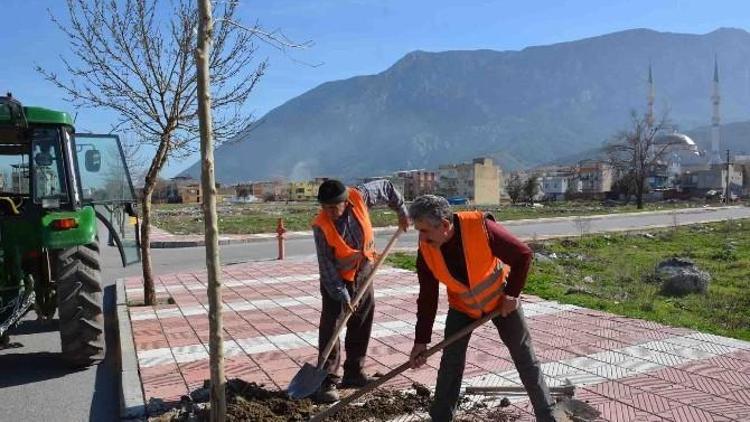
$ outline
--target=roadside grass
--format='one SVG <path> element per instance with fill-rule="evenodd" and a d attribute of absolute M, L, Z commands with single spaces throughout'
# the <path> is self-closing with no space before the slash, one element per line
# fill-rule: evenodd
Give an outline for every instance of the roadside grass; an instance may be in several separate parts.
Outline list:
<path fill-rule="evenodd" d="M 411 253 L 401 252 L 394 252 L 389 255 L 386 259 L 385 263 L 394 267 L 408 270 L 412 271 L 416 271 L 416 255 Z"/>
<path fill-rule="evenodd" d="M 275 232 L 279 218 L 283 218 L 285 229 L 292 231 L 309 230 L 312 221 L 320 209 L 315 203 L 263 203 L 256 204 L 221 205 L 218 207 L 219 229 L 222 234 L 250 234 Z M 595 201 L 569 201 L 549 204 L 542 207 L 512 206 L 474 207 L 469 208 L 490 212 L 500 221 L 534 218 L 612 214 L 638 211 L 634 205 L 625 205 L 607 206 Z M 201 206 L 197 204 L 155 204 L 152 217 L 153 225 L 176 235 L 203 234 L 204 228 Z M 391 210 L 383 207 L 377 207 L 371 210 L 371 219 L 374 227 L 382 227 L 397 224 L 397 214 Z M 642 211 L 651 211 L 702 206 L 702 202 L 662 202 L 658 203 L 646 203 Z M 467 207 L 454 207 L 458 211 L 468 209 Z"/>
<path fill-rule="evenodd" d="M 648 234 L 632 233 L 584 236 L 577 238 L 533 243 L 536 252 L 548 256 L 555 253 L 556 259 L 538 259 L 534 262 L 524 291 L 542 298 L 623 315 L 750 341 L 750 220 L 736 220 L 653 231 Z M 699 268 L 710 273 L 712 278 L 707 294 L 692 294 L 681 297 L 670 297 L 660 294 L 660 285 L 649 280 L 657 262 L 673 256 L 692 259 Z M 387 260 L 391 265 L 413 270 L 415 266 L 415 255 L 395 254 Z"/>

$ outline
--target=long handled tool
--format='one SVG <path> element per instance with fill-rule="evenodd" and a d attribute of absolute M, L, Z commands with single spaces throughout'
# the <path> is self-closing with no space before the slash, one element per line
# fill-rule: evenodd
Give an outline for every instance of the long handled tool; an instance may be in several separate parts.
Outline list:
<path fill-rule="evenodd" d="M 379 387 L 379 386 L 410 368 L 410 361 L 407 361 L 376 380 L 371 382 L 364 387 L 336 403 L 322 412 L 311 418 L 309 422 L 316 422 L 324 420 L 325 418 L 333 415 L 343 407 L 347 405 L 363 395 Z M 495 311 L 486 315 L 463 328 L 434 346 L 422 352 L 421 356 L 426 358 L 443 349 L 449 345 L 471 333 L 472 331 L 486 322 L 500 315 L 500 310 Z"/>
<path fill-rule="evenodd" d="M 356 295 L 352 301 L 352 309 L 347 309 L 343 317 L 334 332 L 330 340 L 320 355 L 317 367 L 305 363 L 300 370 L 291 381 L 287 389 L 288 395 L 293 399 L 299 399 L 307 397 L 316 392 L 320 387 L 328 374 L 323 367 L 339 337 L 340 333 L 353 313 L 352 311 L 357 305 L 369 288 L 373 281 L 375 273 L 385 260 L 396 241 L 403 231 L 399 228 L 391 238 L 382 253 L 378 258 L 364 283 L 359 287 Z"/>
<path fill-rule="evenodd" d="M 471 395 L 527 395 L 525 387 L 517 386 L 487 386 L 483 387 L 475 386 L 473 387 L 466 387 L 465 393 Z M 550 394 L 554 396 L 558 396 L 573 397 L 575 393 L 575 385 L 568 383 L 558 387 L 549 387 Z"/>

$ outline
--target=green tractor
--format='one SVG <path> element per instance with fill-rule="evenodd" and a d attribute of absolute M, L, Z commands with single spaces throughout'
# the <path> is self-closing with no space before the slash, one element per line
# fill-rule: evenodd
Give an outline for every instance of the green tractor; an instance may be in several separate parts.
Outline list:
<path fill-rule="evenodd" d="M 9 94 L 0 98 L 0 341 L 8 344 L 8 331 L 32 308 L 39 318 L 50 320 L 58 312 L 61 347 L 64 359 L 73 366 L 88 366 L 103 359 L 105 350 L 102 282 L 101 278 L 99 225 L 107 227 L 109 244 L 118 247 L 123 266 L 140 261 L 135 195 L 119 138 L 113 135 L 75 134 L 72 118 L 66 113 L 38 107 L 24 107 Z"/>

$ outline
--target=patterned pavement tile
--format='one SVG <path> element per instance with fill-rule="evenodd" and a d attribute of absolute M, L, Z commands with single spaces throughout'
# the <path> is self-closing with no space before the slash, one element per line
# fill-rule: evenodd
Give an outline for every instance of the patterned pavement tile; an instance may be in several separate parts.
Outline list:
<path fill-rule="evenodd" d="M 635 419 L 637 410 L 633 407 L 620 402 L 612 401 L 607 401 L 607 402 L 595 405 L 594 407 L 601 412 L 601 417 L 605 420 L 615 422 L 629 422 Z"/>
<path fill-rule="evenodd" d="M 750 388 L 746 388 L 744 389 L 732 392 L 729 396 L 734 401 L 750 406 Z"/>
<path fill-rule="evenodd" d="M 691 375 L 692 388 L 710 394 L 718 396 L 723 396 L 735 390 L 742 389 L 742 386 L 734 385 L 720 379 L 717 379 L 710 377 L 698 375 Z"/>
<path fill-rule="evenodd" d="M 524 297 L 523 305 L 535 349 L 548 385 L 557 386 L 569 380 L 577 385 L 576 396 L 603 412 L 601 420 L 639 421 L 750 420 L 750 343 L 544 300 L 536 297 Z M 224 268 L 224 327 L 225 371 L 228 377 L 238 377 L 282 390 L 305 362 L 314 363 L 317 357 L 317 327 L 320 309 L 317 263 L 312 260 L 247 263 Z M 154 397 L 175 401 L 208 378 L 208 327 L 205 272 L 166 275 L 158 278 L 156 288 L 160 295 L 171 295 L 176 304 L 153 307 L 130 307 L 130 316 L 144 391 L 147 399 Z M 384 373 L 406 361 L 413 343 L 415 300 L 419 290 L 414 273 L 385 267 L 376 278 L 377 306 L 366 371 Z M 520 379 L 495 327 L 489 324 L 476 330 L 469 344 L 464 385 L 520 385 Z M 433 386 L 441 356 L 435 353 L 421 370 L 408 371 L 385 384 L 391 388 L 407 388 L 414 381 Z M 441 340 L 448 305 L 441 300 L 432 336 L 433 344 Z M 533 420 L 533 408 L 521 397 L 511 407 L 522 420 Z M 137 301 L 143 294 L 138 278 L 125 281 L 128 300 Z"/>
<path fill-rule="evenodd" d="M 667 411 L 660 414 L 662 416 L 678 422 L 717 422 L 730 421 L 730 419 L 719 415 L 707 412 L 692 406 L 681 406 Z"/>
<path fill-rule="evenodd" d="M 647 392 L 645 392 L 634 395 L 630 399 L 625 401 L 634 407 L 653 414 L 658 414 L 666 411 L 672 408 L 678 407 L 682 405 L 681 403 L 673 401 L 669 399 L 659 395 Z"/>
<path fill-rule="evenodd" d="M 624 399 L 632 398 L 633 394 L 636 394 L 640 391 L 631 387 L 621 382 L 613 381 L 607 381 L 607 382 L 596 384 L 588 387 L 588 389 L 601 395 L 613 399 L 620 399 L 623 401 L 628 401 Z"/>
<path fill-rule="evenodd" d="M 744 420 L 740 415 L 747 414 L 750 410 L 750 406 L 735 402 L 735 401 L 719 397 L 713 397 L 711 401 L 698 404 L 690 404 L 704 411 L 723 416 L 732 419 Z"/>

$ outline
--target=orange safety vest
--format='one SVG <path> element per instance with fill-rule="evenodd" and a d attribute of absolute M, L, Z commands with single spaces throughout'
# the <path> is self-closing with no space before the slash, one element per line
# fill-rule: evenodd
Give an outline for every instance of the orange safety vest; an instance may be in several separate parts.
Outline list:
<path fill-rule="evenodd" d="M 335 265 L 342 279 L 348 282 L 353 282 L 363 259 L 374 261 L 375 257 L 374 239 L 372 227 L 367 206 L 360 192 L 353 188 L 348 188 L 348 197 L 347 201 L 356 219 L 359 223 L 363 232 L 363 250 L 355 249 L 348 245 L 336 229 L 334 223 L 322 209 L 312 224 L 322 230 L 327 242 L 334 250 Z"/>
<path fill-rule="evenodd" d="M 489 245 L 484 213 L 476 211 L 457 212 L 461 235 L 463 248 L 468 277 L 468 286 L 454 278 L 448 269 L 441 250 L 425 242 L 420 242 L 419 249 L 428 267 L 439 281 L 447 286 L 449 306 L 476 319 L 496 309 L 503 294 L 503 289 L 505 281 L 510 269 L 498 258 L 494 256 Z"/>

